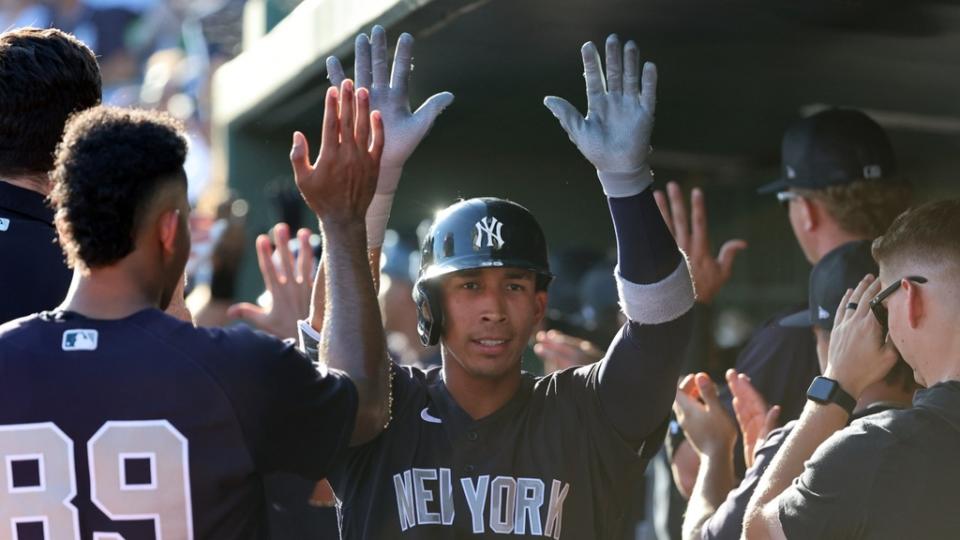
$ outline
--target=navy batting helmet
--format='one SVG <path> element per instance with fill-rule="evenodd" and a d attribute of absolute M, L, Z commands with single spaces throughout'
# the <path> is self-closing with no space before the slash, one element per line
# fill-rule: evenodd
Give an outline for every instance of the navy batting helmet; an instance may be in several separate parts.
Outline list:
<path fill-rule="evenodd" d="M 437 344 L 442 333 L 443 315 L 438 280 L 447 274 L 463 270 L 492 267 L 507 267 L 527 269 L 537 273 L 537 290 L 545 290 L 553 276 L 549 270 L 545 237 L 538 223 L 527 209 L 513 202 L 496 198 L 475 198 L 456 203 L 440 212 L 423 240 L 419 275 L 413 291 L 413 297 L 418 309 L 418 332 L 422 343 L 426 346 Z"/>

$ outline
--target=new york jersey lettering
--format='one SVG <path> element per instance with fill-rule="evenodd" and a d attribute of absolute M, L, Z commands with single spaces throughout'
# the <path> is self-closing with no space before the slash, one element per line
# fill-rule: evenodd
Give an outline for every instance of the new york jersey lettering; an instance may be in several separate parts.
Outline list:
<path fill-rule="evenodd" d="M 497 476 L 491 480 L 489 475 L 453 479 L 450 468 L 414 468 L 392 475 L 401 532 L 419 525 L 435 525 L 452 526 L 456 520 L 454 498 L 462 498 L 469 510 L 472 532 L 477 534 L 490 533 L 513 535 L 533 535 L 560 539 L 564 504 L 570 492 L 570 484 L 556 479 L 550 480 L 550 494 L 546 493 L 546 481 L 536 478 Z"/>

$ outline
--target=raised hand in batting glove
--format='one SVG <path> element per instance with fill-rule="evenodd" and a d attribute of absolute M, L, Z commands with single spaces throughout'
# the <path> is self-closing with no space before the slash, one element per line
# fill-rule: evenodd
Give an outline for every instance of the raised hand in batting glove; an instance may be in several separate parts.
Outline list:
<path fill-rule="evenodd" d="M 363 226 L 363 220 L 376 188 L 377 173 L 384 144 L 384 135 L 380 112 L 370 112 L 369 90 L 363 88 L 355 90 L 352 80 L 346 79 L 338 88 L 332 86 L 326 93 L 321 146 L 317 160 L 311 165 L 308 141 L 302 133 L 295 131 L 290 156 L 296 184 L 307 204 L 319 218 L 322 227 L 333 225 Z"/>
<path fill-rule="evenodd" d="M 601 59 L 596 47 L 591 41 L 583 45 L 582 51 L 587 97 L 587 114 L 584 118 L 575 107 L 562 98 L 551 96 L 545 97 L 544 104 L 558 119 L 572 141 L 586 158 L 595 166 L 605 194 L 609 197 L 629 197 L 640 193 L 652 183 L 653 177 L 648 163 L 656 100 L 657 69 L 653 63 L 644 63 L 641 76 L 638 48 L 632 40 L 622 47 L 617 35 L 610 35 L 606 42 L 606 82 L 601 71 Z"/>
<path fill-rule="evenodd" d="M 381 112 L 385 134 L 385 141 L 375 196 L 367 214 L 368 247 L 381 247 L 392 203 L 402 172 L 403 166 L 432 126 L 437 116 L 452 103 L 454 96 L 449 92 L 441 92 L 427 99 L 415 112 L 411 112 L 408 90 L 412 62 L 413 36 L 404 32 L 397 41 L 392 71 L 389 71 L 386 32 L 379 24 L 372 29 L 371 38 L 362 33 L 355 39 L 355 76 L 357 88 L 367 88 L 370 92 L 371 107 Z M 339 86 L 345 78 L 344 70 L 338 58 L 332 56 L 327 59 L 328 75 L 333 85 Z"/>

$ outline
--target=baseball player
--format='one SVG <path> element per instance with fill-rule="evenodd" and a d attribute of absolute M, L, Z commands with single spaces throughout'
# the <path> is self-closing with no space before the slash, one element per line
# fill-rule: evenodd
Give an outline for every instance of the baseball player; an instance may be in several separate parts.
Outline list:
<path fill-rule="evenodd" d="M 565 539 L 614 538 L 623 534 L 630 487 L 663 440 L 684 345 L 689 338 L 693 289 L 686 263 L 662 219 L 651 191 L 652 177 L 647 161 L 655 106 L 656 68 L 648 62 L 641 71 L 637 46 L 611 35 L 606 42 L 606 78 L 601 72 L 600 54 L 591 42 L 582 48 L 589 111 L 585 118 L 563 99 L 548 96 L 545 103 L 586 158 L 595 166 L 613 218 L 619 253 L 616 277 L 622 309 L 629 318 L 600 362 L 538 378 L 520 371 L 521 355 L 545 310 L 550 275 L 545 237 L 533 216 L 519 204 L 496 198 L 469 199 L 452 205 L 438 214 L 422 246 L 422 262 L 414 294 L 419 309 L 419 333 L 424 344 L 441 344 L 443 366 L 426 370 L 392 365 L 392 418 L 388 426 L 367 444 L 351 449 L 333 481 L 342 502 L 343 534 L 347 539 L 436 539 L 503 535 Z M 365 316 L 380 320 L 372 309 Z"/>
<path fill-rule="evenodd" d="M 330 365 L 360 375 L 354 383 L 336 370 L 319 369 L 291 344 L 248 329 L 202 329 L 162 313 L 181 281 L 189 250 L 187 184 L 183 166 L 187 143 L 178 124 L 157 113 L 97 107 L 76 115 L 68 125 L 53 174 L 59 236 L 76 274 L 69 293 L 59 308 L 0 325 L 0 539 L 160 540 L 266 538 L 263 474 L 286 471 L 319 481 L 350 442 L 383 426 L 387 409 L 387 372 L 363 371 L 367 361 L 380 366 L 386 350 L 374 339 L 361 355 L 341 356 Z M 359 277 L 372 288 L 363 221 L 374 191 L 383 137 L 379 115 L 369 113 L 369 94 L 346 89 L 328 93 L 322 150 L 316 165 L 298 161 L 297 184 L 320 219 L 328 244 L 326 281 L 338 303 L 326 312 L 330 319 L 351 323 L 341 306 L 362 303 L 342 281 Z M 342 331 L 349 339 L 364 340 L 362 324 Z M 315 288 L 314 303 L 324 295 Z M 305 151 L 306 139 L 295 135 Z"/>

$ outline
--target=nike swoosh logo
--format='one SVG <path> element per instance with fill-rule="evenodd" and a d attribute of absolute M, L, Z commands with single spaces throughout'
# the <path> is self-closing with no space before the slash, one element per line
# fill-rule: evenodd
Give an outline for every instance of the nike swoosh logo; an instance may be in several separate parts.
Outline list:
<path fill-rule="evenodd" d="M 420 415 L 423 420 L 430 423 L 434 423 L 438 424 L 443 423 L 441 419 L 431 415 L 428 411 L 428 407 L 424 407 L 421 412 Z"/>

